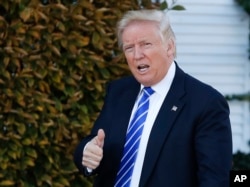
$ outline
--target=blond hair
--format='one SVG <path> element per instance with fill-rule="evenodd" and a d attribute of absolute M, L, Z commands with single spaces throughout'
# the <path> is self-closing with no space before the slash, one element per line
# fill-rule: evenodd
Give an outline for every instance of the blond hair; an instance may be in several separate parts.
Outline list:
<path fill-rule="evenodd" d="M 166 13 L 162 11 L 158 10 L 133 10 L 125 13 L 121 20 L 118 22 L 117 27 L 117 33 L 118 43 L 119 47 L 122 47 L 123 44 L 122 39 L 122 35 L 124 30 L 131 22 L 150 21 L 156 22 L 160 32 L 159 32 L 162 39 L 164 41 L 172 40 L 174 43 L 175 46 L 175 35 L 171 27 L 169 19 Z M 176 54 L 173 55 L 176 56 Z"/>

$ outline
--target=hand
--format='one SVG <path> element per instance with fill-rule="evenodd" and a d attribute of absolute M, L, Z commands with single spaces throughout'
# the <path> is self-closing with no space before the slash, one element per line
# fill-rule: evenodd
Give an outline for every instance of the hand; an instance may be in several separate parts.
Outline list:
<path fill-rule="evenodd" d="M 93 138 L 90 142 L 87 143 L 83 152 L 82 165 L 90 169 L 96 169 L 99 165 L 103 157 L 103 149 L 105 134 L 103 130 L 104 129 L 99 129 L 98 132 L 97 136 Z"/>

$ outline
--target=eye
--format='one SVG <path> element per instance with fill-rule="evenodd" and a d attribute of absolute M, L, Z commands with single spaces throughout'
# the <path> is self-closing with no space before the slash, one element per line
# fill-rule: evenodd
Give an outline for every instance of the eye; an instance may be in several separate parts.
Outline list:
<path fill-rule="evenodd" d="M 152 46 L 152 43 L 148 42 L 144 42 L 143 45 L 144 47 L 148 47 Z"/>
<path fill-rule="evenodd" d="M 125 51 L 123 52 L 131 52 L 133 50 L 133 46 L 125 46 L 123 50 Z"/>

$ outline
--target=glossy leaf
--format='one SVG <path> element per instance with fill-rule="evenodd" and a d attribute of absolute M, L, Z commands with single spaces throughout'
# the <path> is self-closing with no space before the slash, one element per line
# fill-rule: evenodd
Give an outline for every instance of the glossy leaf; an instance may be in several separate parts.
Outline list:
<path fill-rule="evenodd" d="M 185 10 L 184 6 L 178 5 L 176 5 L 172 7 L 172 10 Z"/>
<path fill-rule="evenodd" d="M 12 186 L 16 183 L 12 180 L 4 180 L 0 182 L 0 186 Z"/>

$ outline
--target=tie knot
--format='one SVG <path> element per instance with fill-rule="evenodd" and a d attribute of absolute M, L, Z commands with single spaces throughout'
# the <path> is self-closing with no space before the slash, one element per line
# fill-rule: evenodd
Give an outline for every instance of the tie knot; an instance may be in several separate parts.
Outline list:
<path fill-rule="evenodd" d="M 153 94 L 154 92 L 154 90 L 150 87 L 144 87 L 143 89 L 145 93 L 149 96 Z"/>

